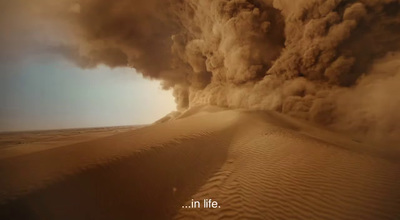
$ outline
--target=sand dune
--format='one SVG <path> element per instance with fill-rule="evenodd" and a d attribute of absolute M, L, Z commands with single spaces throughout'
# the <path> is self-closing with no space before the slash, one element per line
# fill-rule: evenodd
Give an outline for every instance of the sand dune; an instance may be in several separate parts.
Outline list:
<path fill-rule="evenodd" d="M 379 146 L 369 146 L 358 141 L 276 113 L 227 110 L 204 106 L 190 109 L 176 120 L 172 120 L 98 139 L 55 147 L 25 154 L 18 154 L 0 157 L 0 219 L 396 219 L 400 218 L 400 151 Z M 200 201 L 207 199 L 218 201 L 220 209 L 185 208 L 191 204 L 192 199 Z"/>
<path fill-rule="evenodd" d="M 118 133 L 135 129 L 142 126 L 121 126 L 119 127 L 88 128 L 78 129 L 50 130 L 41 131 L 9 132 L 0 133 L 0 158 L 13 157 L 19 155 L 26 154 L 72 144 L 91 140 L 103 137 L 114 135 Z"/>

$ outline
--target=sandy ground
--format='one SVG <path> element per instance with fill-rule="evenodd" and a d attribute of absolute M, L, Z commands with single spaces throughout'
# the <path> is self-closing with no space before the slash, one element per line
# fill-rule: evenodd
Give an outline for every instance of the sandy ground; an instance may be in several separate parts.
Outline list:
<path fill-rule="evenodd" d="M 159 123 L 150 126 L 84 141 L 74 135 L 67 138 L 70 142 L 54 139 L 53 147 L 44 147 L 36 151 L 27 146 L 13 145 L 0 149 L 0 219 L 400 219 L 400 153 L 399 149 L 380 146 L 369 146 L 358 141 L 276 113 L 218 109 L 213 107 L 198 107 L 188 111 L 176 120 Z M 219 202 L 217 209 L 199 208 L 190 208 L 192 199 L 198 201 L 211 199 Z M 34 143 L 38 147 L 48 139 L 40 139 Z M 7 148 L 20 152 L 3 154 Z M 55 136 L 63 136 L 62 131 Z"/>
<path fill-rule="evenodd" d="M 50 130 L 40 131 L 11 132 L 6 132 L 0 133 L 0 159 L 10 157 L 36 152 L 53 148 L 67 145 L 91 140 L 116 134 L 139 128 L 140 126 L 121 126 L 119 127 L 88 128 L 78 129 Z"/>

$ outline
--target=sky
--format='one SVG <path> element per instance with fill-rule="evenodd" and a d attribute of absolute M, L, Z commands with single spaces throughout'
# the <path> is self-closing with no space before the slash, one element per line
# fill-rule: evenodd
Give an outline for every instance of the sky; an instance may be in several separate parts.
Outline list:
<path fill-rule="evenodd" d="M 2 104 L 0 108 L 0 131 L 39 130 L 86 127 L 94 127 L 147 124 L 155 121 L 176 109 L 171 91 L 162 90 L 158 81 L 145 79 L 132 68 L 110 68 L 103 65 L 93 69 L 82 69 L 64 59 L 60 59 L 49 56 L 32 56 L 27 59 L 0 63 L 0 100 Z"/>
<path fill-rule="evenodd" d="M 56 10 L 59 5 L 63 6 L 63 1 L 40 0 L 36 1 L 16 0 L 14 1 L 0 1 L 0 37 L 0 131 L 41 130 L 69 128 L 94 127 L 147 124 L 154 122 L 172 111 L 176 110 L 176 105 L 171 91 L 162 90 L 159 81 L 145 79 L 132 68 L 110 68 L 106 66 L 96 65 L 89 69 L 82 68 L 71 60 L 52 49 L 67 44 L 75 44 L 74 36 L 70 27 L 65 20 L 48 19 L 44 14 L 58 14 L 62 13 Z M 70 13 L 68 7 L 62 10 Z"/>

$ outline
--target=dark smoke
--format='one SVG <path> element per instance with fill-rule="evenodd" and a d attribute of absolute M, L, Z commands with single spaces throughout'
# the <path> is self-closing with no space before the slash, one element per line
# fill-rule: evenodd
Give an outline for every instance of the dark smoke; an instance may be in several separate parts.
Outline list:
<path fill-rule="evenodd" d="M 149 0 L 145 1 L 131 0 L 82 0 L 70 2 L 70 13 L 63 14 L 63 19 L 68 21 L 77 40 L 53 48 L 86 69 L 103 63 L 112 67 L 123 66 L 133 67 L 146 77 L 161 80 L 165 89 L 173 89 L 179 110 L 198 104 L 209 104 L 237 108 L 273 110 L 342 130 L 365 134 L 375 140 L 386 138 L 396 140 L 400 131 L 400 31 L 400 0 L 183 0 Z"/>

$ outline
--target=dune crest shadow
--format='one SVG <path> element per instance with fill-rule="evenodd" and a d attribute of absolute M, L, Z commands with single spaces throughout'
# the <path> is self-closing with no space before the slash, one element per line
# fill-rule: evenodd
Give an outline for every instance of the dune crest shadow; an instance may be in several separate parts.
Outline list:
<path fill-rule="evenodd" d="M 229 144 L 229 139 L 219 139 L 220 135 L 212 134 L 206 134 L 194 139 L 179 139 L 135 153 L 131 156 L 98 166 L 67 178 L 61 181 L 0 206 L 0 219 L 169 219 L 177 213 L 183 203 L 188 200 L 209 177 L 220 168 L 225 161 Z M 230 132 L 228 129 L 220 132 Z"/>

